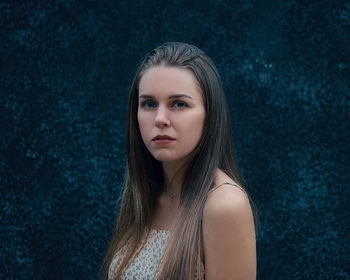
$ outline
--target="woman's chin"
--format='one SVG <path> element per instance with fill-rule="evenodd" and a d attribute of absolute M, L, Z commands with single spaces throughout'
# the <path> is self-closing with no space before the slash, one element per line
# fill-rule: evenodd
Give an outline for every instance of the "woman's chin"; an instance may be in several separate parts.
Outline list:
<path fill-rule="evenodd" d="M 169 157 L 162 156 L 153 157 L 155 158 L 155 159 L 163 163 L 168 163 L 175 162 L 176 160 L 176 159 Z"/>
<path fill-rule="evenodd" d="M 181 165 L 185 160 L 185 158 L 183 157 L 179 157 L 160 155 L 156 155 L 158 156 L 153 155 L 153 157 L 164 165 L 176 165 L 180 164 Z"/>

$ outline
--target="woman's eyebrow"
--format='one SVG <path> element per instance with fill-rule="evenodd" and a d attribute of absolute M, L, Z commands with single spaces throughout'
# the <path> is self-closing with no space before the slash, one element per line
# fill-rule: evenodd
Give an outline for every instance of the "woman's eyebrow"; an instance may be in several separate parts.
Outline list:
<path fill-rule="evenodd" d="M 154 97 L 150 95 L 143 94 L 138 96 L 140 97 L 138 98 L 151 99 L 149 98 L 154 98 Z"/>
<path fill-rule="evenodd" d="M 168 100 L 169 99 L 176 98 L 185 98 L 192 99 L 192 100 L 194 99 L 190 96 L 185 94 L 177 94 L 175 95 L 169 96 Z"/>
<path fill-rule="evenodd" d="M 193 99 L 191 96 L 184 94 L 175 94 L 177 95 L 172 95 L 168 97 L 168 99 L 181 98 L 186 98 L 194 100 Z M 143 94 L 138 97 L 140 98 L 149 99 L 153 99 L 154 97 L 155 96 L 144 94 Z"/>

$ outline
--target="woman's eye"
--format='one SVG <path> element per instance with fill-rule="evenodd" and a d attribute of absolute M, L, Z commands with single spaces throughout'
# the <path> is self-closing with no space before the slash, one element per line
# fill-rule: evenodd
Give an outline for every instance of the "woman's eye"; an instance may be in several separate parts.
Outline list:
<path fill-rule="evenodd" d="M 156 107 L 156 103 L 152 101 L 148 100 L 149 101 L 144 101 L 141 103 L 141 107 L 144 108 L 149 109 L 154 108 Z"/>
<path fill-rule="evenodd" d="M 179 108 L 183 108 L 187 106 L 187 104 L 185 102 L 181 101 L 175 101 L 173 104 L 174 107 Z"/>

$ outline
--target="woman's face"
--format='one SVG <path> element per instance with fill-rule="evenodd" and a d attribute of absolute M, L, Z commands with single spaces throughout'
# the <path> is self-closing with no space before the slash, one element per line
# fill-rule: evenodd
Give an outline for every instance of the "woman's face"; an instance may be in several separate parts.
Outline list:
<path fill-rule="evenodd" d="M 194 75 L 190 70 L 177 67 L 161 66 L 157 66 L 149 69 L 145 72 L 140 81 L 139 88 L 138 122 L 143 142 L 154 158 L 164 163 L 175 162 L 183 162 L 188 154 L 193 150 L 201 138 L 205 119 L 205 109 L 202 94 L 197 81 Z"/>

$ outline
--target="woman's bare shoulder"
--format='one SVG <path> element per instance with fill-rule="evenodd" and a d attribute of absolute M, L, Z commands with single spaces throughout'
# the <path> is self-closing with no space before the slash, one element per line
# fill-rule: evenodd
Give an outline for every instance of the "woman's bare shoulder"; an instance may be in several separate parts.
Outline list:
<path fill-rule="evenodd" d="M 251 210 L 249 199 L 246 192 L 239 186 L 228 184 L 224 184 L 216 188 L 214 187 L 213 191 L 209 193 L 207 200 L 204 207 L 203 220 L 205 221 L 211 218 L 215 219 L 217 215 L 221 217 L 221 221 L 227 214 L 228 218 L 244 214 L 246 215 L 250 214 Z M 222 180 L 222 182 L 234 182 L 231 180 Z M 224 214 L 225 216 L 221 216 Z"/>
<path fill-rule="evenodd" d="M 208 279 L 231 279 L 232 275 L 236 275 L 238 279 L 254 279 L 256 268 L 256 257 L 255 238 L 254 221 L 248 197 L 244 190 L 239 187 L 228 184 L 224 184 L 210 193 L 205 204 L 203 214 L 203 231 L 206 272 Z M 234 182 L 218 171 L 214 183 L 227 182 Z"/>
<path fill-rule="evenodd" d="M 221 184 L 227 182 L 236 184 L 229 176 L 219 169 L 217 169 L 214 178 L 214 188 L 213 191 L 209 193 L 207 200 L 204 206 L 203 218 L 204 226 L 211 225 L 220 226 L 221 223 L 224 230 L 227 227 L 223 224 L 228 224 L 233 221 L 237 222 L 252 219 L 252 212 L 248 196 L 242 187 L 230 184 Z M 216 186 L 220 186 L 217 189 Z"/>

